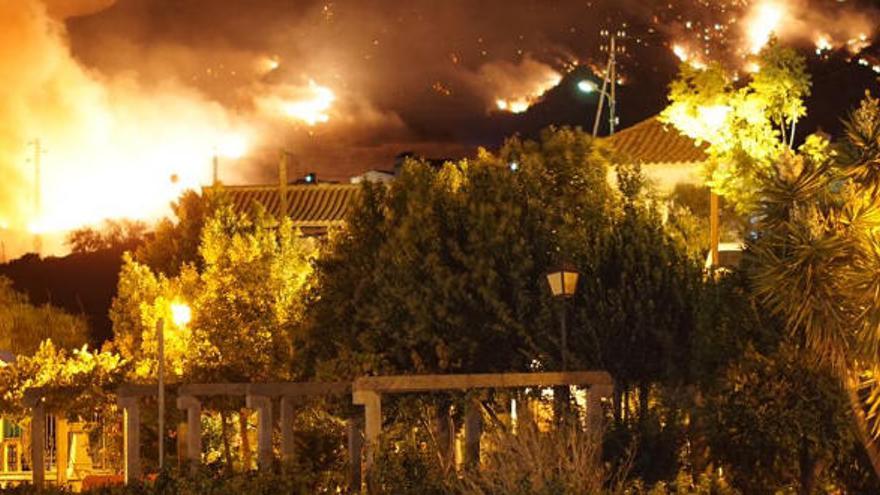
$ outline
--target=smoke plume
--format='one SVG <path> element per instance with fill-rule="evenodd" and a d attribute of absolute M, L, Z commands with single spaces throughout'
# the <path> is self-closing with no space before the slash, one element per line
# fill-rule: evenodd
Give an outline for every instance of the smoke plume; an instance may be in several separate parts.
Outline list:
<path fill-rule="evenodd" d="M 17 0 L 0 2 L 0 70 L 5 76 L 0 92 L 0 172 L 5 179 L 0 184 L 0 225 L 6 232 L 6 243 L 14 233 L 34 233 L 62 231 L 111 217 L 155 218 L 166 212 L 168 203 L 185 187 L 195 187 L 209 179 L 211 157 L 229 141 L 249 139 L 252 128 L 218 104 L 207 101 L 197 93 L 169 79 L 148 86 L 123 75 L 110 78 L 82 66 L 71 54 L 62 18 L 88 14 L 109 6 L 113 2 L 96 0 L 64 1 Z"/>

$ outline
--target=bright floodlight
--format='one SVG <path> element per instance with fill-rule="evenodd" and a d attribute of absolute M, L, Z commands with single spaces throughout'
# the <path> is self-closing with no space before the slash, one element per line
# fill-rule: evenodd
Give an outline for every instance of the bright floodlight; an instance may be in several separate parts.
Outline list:
<path fill-rule="evenodd" d="M 190 307 L 186 303 L 175 302 L 170 305 L 170 308 L 174 324 L 179 327 L 185 327 L 190 321 L 192 316 Z"/>
<path fill-rule="evenodd" d="M 598 89 L 596 85 L 593 81 L 587 80 L 586 79 L 578 82 L 577 86 L 580 91 L 584 93 L 589 94 L 594 92 Z"/>

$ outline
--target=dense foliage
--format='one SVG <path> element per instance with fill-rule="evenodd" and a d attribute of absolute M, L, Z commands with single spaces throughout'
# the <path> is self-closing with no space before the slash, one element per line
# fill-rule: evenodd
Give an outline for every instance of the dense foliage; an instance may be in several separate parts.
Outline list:
<path fill-rule="evenodd" d="M 69 349 L 83 345 L 88 339 L 88 328 L 85 318 L 71 314 L 50 305 L 36 306 L 30 304 L 27 297 L 14 289 L 10 280 L 0 276 L 0 349 L 18 355 L 29 355 L 37 351 L 43 341 L 50 339 L 58 346 Z"/>
<path fill-rule="evenodd" d="M 25 387 L 67 387 L 70 413 L 84 415 L 109 402 L 105 391 L 124 378 L 151 382 L 156 372 L 156 325 L 163 320 L 171 380 L 224 382 L 317 379 L 349 380 L 364 374 L 469 373 L 573 369 L 607 369 L 616 381 L 602 446 L 573 422 L 514 423 L 510 398 L 526 399 L 524 390 L 382 398 L 387 427 L 370 482 L 376 493 L 553 493 L 871 493 L 880 487 L 868 465 L 874 450 L 866 428 L 880 407 L 877 354 L 880 343 L 880 102 L 868 97 L 849 119 L 846 141 L 836 144 L 815 135 L 793 151 L 790 129 L 804 112 L 800 102 L 808 90 L 798 58 L 776 46 L 763 54 L 763 66 L 746 87 L 735 88 L 713 69 L 685 74 L 672 103 L 690 119 L 714 102 L 722 105 L 724 142 L 710 142 L 714 160 L 739 156 L 736 184 L 714 177 L 742 208 L 754 206 L 754 235 L 741 270 L 726 273 L 703 270 L 699 234 L 686 200 L 667 206 L 646 188 L 638 166 L 617 166 L 615 186 L 607 180 L 613 158 L 603 144 L 572 128 L 548 129 L 535 141 L 512 138 L 497 152 L 438 167 L 411 159 L 391 184 L 364 183 L 345 227 L 333 232 L 325 244 L 301 236 L 288 220 L 235 212 L 221 196 L 184 196 L 176 207 L 179 223 L 167 222 L 136 254 L 126 256 L 112 313 L 119 353 L 61 349 L 45 342 L 0 371 L 2 406 L 15 412 Z M 240 468 L 247 472 L 248 413 L 239 402 L 205 402 L 206 458 L 212 465 L 194 477 L 167 474 L 143 487 L 106 489 L 105 493 L 322 493 L 344 488 L 343 406 L 328 400 L 302 407 L 296 425 L 301 456 L 279 473 L 232 474 L 231 413 L 239 419 Z M 480 405 L 488 439 L 481 471 L 456 469 L 447 445 L 462 422 L 464 402 Z M 577 294 L 563 302 L 552 298 L 544 275 L 563 261 L 581 272 Z M 5 285 L 6 311 L 36 311 Z M 187 307 L 191 320 L 174 324 L 174 313 Z M 564 315 L 569 332 L 563 349 L 559 319 Z"/>
<path fill-rule="evenodd" d="M 880 345 L 880 219 L 880 176 L 876 172 L 880 154 L 880 102 L 868 95 L 848 119 L 846 139 L 835 147 L 819 138 L 808 141 L 797 155 L 786 155 L 779 162 L 766 188 L 759 213 L 762 236 L 753 244 L 754 262 L 753 278 L 755 291 L 769 310 L 782 319 L 793 340 L 813 358 L 833 370 L 848 393 L 863 442 L 868 448 L 875 470 L 880 472 L 880 455 L 868 437 L 866 420 L 875 421 L 874 432 L 878 432 L 875 413 L 880 405 L 880 390 L 875 379 L 880 363 L 877 358 Z M 868 395 L 860 394 L 860 380 Z"/>
<path fill-rule="evenodd" d="M 806 111 L 803 101 L 810 93 L 810 79 L 807 73 L 805 60 L 793 50 L 771 42 L 759 55 L 755 63 L 759 69 L 750 78 L 747 84 L 739 85 L 736 73 L 716 61 L 700 69 L 683 62 L 678 78 L 670 86 L 669 99 L 671 104 L 661 113 L 661 118 L 698 143 L 707 145 L 706 183 L 718 194 L 731 201 L 740 213 L 747 213 L 758 201 L 764 177 L 771 170 L 773 162 L 794 143 L 795 125 Z"/>
<path fill-rule="evenodd" d="M 163 318 L 166 338 L 166 357 L 173 375 L 196 381 L 266 381 L 290 378 L 295 327 L 303 312 L 303 301 L 315 248 L 313 241 L 300 236 L 287 219 L 278 222 L 264 215 L 235 214 L 229 207 L 218 209 L 203 227 L 198 253 L 202 269 L 191 263 L 185 263 L 174 277 L 158 273 L 129 257 L 125 261 L 120 278 L 119 293 L 111 310 L 116 332 L 116 341 L 123 355 L 135 362 L 136 376 L 143 379 L 155 374 L 157 321 Z M 193 319 L 185 325 L 175 324 L 172 312 L 175 306 L 188 307 Z"/>

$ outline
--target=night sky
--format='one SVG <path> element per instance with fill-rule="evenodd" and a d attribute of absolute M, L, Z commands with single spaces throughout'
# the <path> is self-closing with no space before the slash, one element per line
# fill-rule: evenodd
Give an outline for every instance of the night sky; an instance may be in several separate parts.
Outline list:
<path fill-rule="evenodd" d="M 709 58 L 734 59 L 750 2 L 742 1 L 486 1 L 424 0 L 398 1 L 166 0 L 121 0 L 100 13 L 67 20 L 73 54 L 88 67 L 109 75 L 127 74 L 148 86 L 170 80 L 190 86 L 237 113 L 253 113 L 253 95 L 284 84 L 305 86 L 311 80 L 334 89 L 337 97 L 329 121 L 312 126 L 284 120 L 273 121 L 260 150 L 234 166 L 254 169 L 253 181 L 272 178 L 275 150 L 283 147 L 294 153 L 299 170 L 315 170 L 322 178 L 341 179 L 365 169 L 390 167 L 395 154 L 411 149 L 429 156 L 461 157 L 472 152 L 475 146 L 495 146 L 509 134 L 534 135 L 539 129 L 552 124 L 591 125 L 597 97 L 578 94 L 574 84 L 604 62 L 602 29 L 626 31 L 626 54 L 622 57 L 619 111 L 623 127 L 660 112 L 664 105 L 666 88 L 679 63 L 669 46 L 675 41 L 701 38 L 704 27 L 713 39 L 700 39 L 701 46 L 711 50 Z M 869 3 L 826 1 L 789 1 L 803 27 L 783 39 L 809 55 L 816 87 L 809 120 L 801 128 L 835 130 L 842 110 L 854 106 L 867 87 L 877 87 L 874 73 L 843 52 L 822 63 L 813 53 L 813 31 L 853 17 L 870 24 L 877 16 Z M 525 113 L 515 115 L 495 109 L 495 98 L 528 91 L 543 70 L 565 76 Z M 265 73 L 252 69 L 258 60 L 278 60 L 278 68 Z M 860 56 L 876 53 L 870 46 Z"/>

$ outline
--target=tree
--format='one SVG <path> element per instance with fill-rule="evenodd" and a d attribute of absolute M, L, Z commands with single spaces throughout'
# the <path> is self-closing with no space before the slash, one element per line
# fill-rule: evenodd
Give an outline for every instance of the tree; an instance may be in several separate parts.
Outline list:
<path fill-rule="evenodd" d="M 868 420 L 875 420 L 880 403 L 880 389 L 875 378 L 880 367 L 877 357 L 880 346 L 880 192 L 880 176 L 876 172 L 880 156 L 880 102 L 868 95 L 848 119 L 846 139 L 835 147 L 818 137 L 808 140 L 797 155 L 785 153 L 775 165 L 775 172 L 763 189 L 759 212 L 761 237 L 750 247 L 755 266 L 751 273 L 756 293 L 771 312 L 783 320 L 795 342 L 818 361 L 832 368 L 848 393 L 854 417 L 876 472 L 880 474 L 880 456 L 868 435 Z M 867 389 L 865 394 L 859 386 L 860 380 Z M 867 398 L 867 415 L 862 403 Z M 879 431 L 875 421 L 874 432 Z"/>
<path fill-rule="evenodd" d="M 737 79 L 719 63 L 713 63 L 704 68 L 696 68 L 682 63 L 679 78 L 671 83 L 669 95 L 670 104 L 661 114 L 661 119 L 699 143 L 706 143 L 709 158 L 705 171 L 707 182 L 714 192 L 731 201 L 739 213 L 745 214 L 755 207 L 763 176 L 770 172 L 773 163 L 783 151 L 792 148 L 794 141 L 795 124 L 806 112 L 803 101 L 810 93 L 810 79 L 806 72 L 804 59 L 795 52 L 772 42 L 758 56 L 758 70 L 745 86 L 737 86 Z"/>
<path fill-rule="evenodd" d="M 797 486 L 797 493 L 811 494 L 828 481 L 833 480 L 833 467 L 846 462 L 855 439 L 847 412 L 847 400 L 838 380 L 828 370 L 817 367 L 802 353 L 784 344 L 768 355 L 762 354 L 751 348 L 724 371 L 717 389 L 708 396 L 702 413 L 712 420 L 707 423 L 713 455 L 725 467 L 734 484 L 745 493 L 778 493 Z"/>
<path fill-rule="evenodd" d="M 127 256 L 120 278 L 119 290 L 111 311 L 117 342 L 123 354 L 137 363 L 135 369 L 142 378 L 155 374 L 156 335 L 155 330 L 158 318 L 166 319 L 166 355 L 172 371 L 197 381 L 259 381 L 289 379 L 293 356 L 292 339 L 303 312 L 303 300 L 316 248 L 314 241 L 300 236 L 287 218 L 279 222 L 258 212 L 254 221 L 249 215 L 235 213 L 228 205 L 219 209 L 206 221 L 198 251 L 202 266 L 201 271 L 191 262 L 173 270 L 176 277 L 157 272 Z M 170 308 L 172 304 L 186 304 L 192 308 L 192 319 L 185 328 L 175 328 L 171 322 Z"/>
<path fill-rule="evenodd" d="M 117 341 L 123 355 L 132 360 L 134 376 L 142 380 L 154 377 L 157 371 L 156 325 L 159 318 L 164 319 L 166 368 L 171 379 L 185 379 L 198 382 L 250 382 L 291 380 L 295 377 L 293 340 L 302 319 L 304 301 L 317 248 L 314 239 L 302 237 L 287 218 L 277 221 L 259 210 L 252 215 L 235 213 L 228 204 L 216 208 L 207 219 L 187 215 L 190 221 L 170 224 L 159 242 L 148 246 L 147 260 L 159 261 L 155 270 L 127 255 L 120 277 L 119 290 L 111 310 Z M 231 468 L 232 459 L 226 412 L 234 402 L 219 404 L 221 433 L 227 466 Z M 246 467 L 250 457 L 246 415 L 243 410 L 239 417 L 242 458 Z M 174 305 L 186 305 L 191 308 L 192 320 L 182 328 L 174 324 L 171 312 Z M 196 232 L 200 237 L 197 253 L 175 253 L 166 249 L 171 246 L 186 246 Z M 192 207 L 200 204 L 198 198 L 189 195 L 186 201 Z"/>
<path fill-rule="evenodd" d="M 143 243 L 148 229 L 147 224 L 141 221 L 124 219 L 116 220 L 109 219 L 104 221 L 100 228 L 94 227 L 81 227 L 70 232 L 65 240 L 73 253 L 86 253 L 104 250 L 117 249 L 133 250 Z"/>
<path fill-rule="evenodd" d="M 595 340 L 578 343 L 582 353 L 592 347 L 598 355 L 596 364 L 612 373 L 616 381 L 619 394 L 633 388 L 639 391 L 640 417 L 647 415 L 649 391 L 652 384 L 663 383 L 671 385 L 686 383 L 689 378 L 681 365 L 688 355 L 688 342 L 693 331 L 697 306 L 703 283 L 701 258 L 690 257 L 688 248 L 675 233 L 676 224 L 664 222 L 655 205 L 643 197 L 641 173 L 638 167 L 620 167 L 618 171 L 623 197 L 623 214 L 612 219 L 611 228 L 596 240 L 597 249 L 593 264 L 585 270 L 582 290 L 575 296 L 578 301 L 579 319 L 589 331 L 580 335 Z"/>
<path fill-rule="evenodd" d="M 80 347 L 88 341 L 88 326 L 84 317 L 72 315 L 47 304 L 37 307 L 29 304 L 27 297 L 12 288 L 12 282 L 4 277 L 0 277 L 0 349 L 9 351 L 16 355 L 30 355 L 36 352 L 44 340 L 51 339 L 62 348 L 68 349 Z"/>
<path fill-rule="evenodd" d="M 105 421 L 109 418 L 118 418 L 116 390 L 126 373 L 127 364 L 118 354 L 109 349 L 98 351 L 89 349 L 87 345 L 71 351 L 56 347 L 50 339 L 43 341 L 32 355 L 20 355 L 11 363 L 6 365 L 0 364 L 0 409 L 5 417 L 24 425 L 29 423 L 29 411 L 24 407 L 22 399 L 28 389 L 39 387 L 44 389 L 43 405 L 49 413 L 82 423 L 87 433 L 98 435 L 115 432 L 121 444 L 121 432 L 116 421 Z M 98 449 L 107 449 L 100 454 L 119 462 L 118 450 L 94 443 L 90 446 L 93 452 Z"/>
<path fill-rule="evenodd" d="M 257 214 L 254 221 L 246 215 L 236 214 L 228 207 L 219 210 L 205 225 L 199 252 L 205 267 L 198 276 L 189 269 L 181 272 L 180 279 L 192 277 L 192 350 L 199 357 L 188 361 L 187 374 L 196 380 L 215 381 L 267 381 L 292 380 L 295 355 L 293 341 L 303 316 L 305 298 L 317 249 L 315 239 L 303 237 L 286 217 L 279 222 L 263 214 Z"/>
<path fill-rule="evenodd" d="M 409 161 L 391 185 L 365 184 L 345 230 L 337 233 L 319 260 L 308 334 L 304 337 L 312 373 L 340 378 L 383 373 L 451 373 L 529 370 L 537 361 L 542 369 L 559 369 L 558 328 L 544 273 L 563 256 L 585 266 L 591 257 L 598 231 L 608 226 L 610 217 L 616 214 L 614 196 L 607 182 L 607 153 L 584 133 L 565 128 L 545 130 L 538 142 L 510 139 L 496 156 L 482 150 L 475 160 L 445 165 L 439 172 L 423 162 Z M 579 365 L 588 361 L 574 354 Z M 508 165 L 515 160 L 519 166 L 514 170 Z"/>
<path fill-rule="evenodd" d="M 188 189 L 171 206 L 174 219 L 165 218 L 159 222 L 152 235 L 135 253 L 135 259 L 157 272 L 170 276 L 178 275 L 180 269 L 187 264 L 193 264 L 198 269 L 202 268 L 203 262 L 199 253 L 202 231 L 207 220 L 222 207 L 229 204 L 228 197 L 221 191 L 207 191 L 200 195 L 194 191 Z"/>

